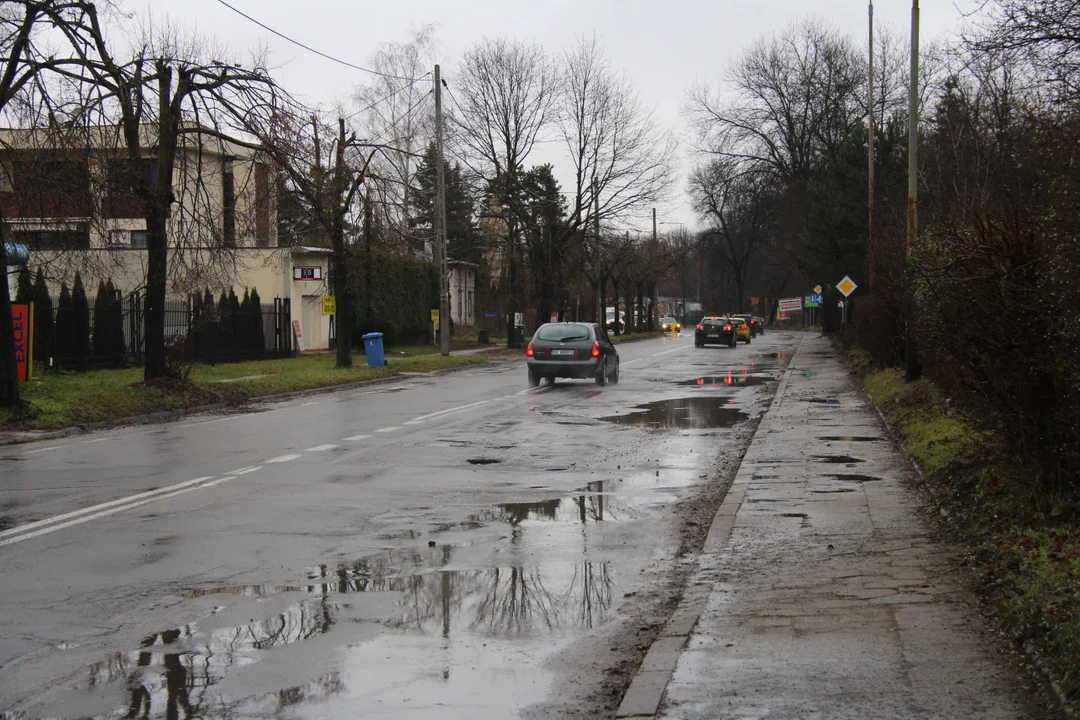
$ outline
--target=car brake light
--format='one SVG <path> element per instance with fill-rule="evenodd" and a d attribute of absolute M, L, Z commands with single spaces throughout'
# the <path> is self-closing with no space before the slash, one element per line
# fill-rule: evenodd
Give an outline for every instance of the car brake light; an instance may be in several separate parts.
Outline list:
<path fill-rule="evenodd" d="M 594 345 L 593 345 L 591 353 L 591 357 L 596 358 L 600 357 L 600 347 L 598 341 L 594 341 Z"/>
<path fill-rule="evenodd" d="M 729 332 L 732 330 L 732 326 L 728 325 L 727 325 L 725 326 L 724 327 L 724 331 Z"/>
<path fill-rule="evenodd" d="M 696 330 L 704 330 L 704 326 L 699 324 L 699 325 L 696 326 Z"/>
<path fill-rule="evenodd" d="M 532 342 L 530 342 L 527 348 L 527 349 L 526 353 L 528 357 L 534 357 L 535 355 L 535 351 Z"/>

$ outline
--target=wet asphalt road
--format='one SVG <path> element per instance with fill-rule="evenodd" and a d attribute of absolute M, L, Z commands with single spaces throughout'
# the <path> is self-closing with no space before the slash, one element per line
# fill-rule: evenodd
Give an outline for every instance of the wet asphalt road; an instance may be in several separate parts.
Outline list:
<path fill-rule="evenodd" d="M 799 334 L 771 333 L 737 349 L 694 348 L 691 335 L 622 345 L 622 380 L 617 386 L 565 381 L 529 390 L 522 361 L 258 407 L 249 413 L 198 417 L 172 424 L 126 428 L 34 445 L 0 448 L 0 718 L 67 717 L 510 717 L 544 707 L 567 680 L 586 671 L 559 665 L 560 652 L 594 643 L 605 630 L 633 620 L 624 604 L 648 583 L 646 570 L 673 562 L 679 537 L 671 509 L 738 459 Z"/>

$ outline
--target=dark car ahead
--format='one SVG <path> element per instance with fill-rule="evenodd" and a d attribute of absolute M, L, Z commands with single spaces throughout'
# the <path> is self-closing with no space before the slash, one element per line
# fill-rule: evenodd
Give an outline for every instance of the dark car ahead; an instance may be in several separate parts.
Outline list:
<path fill-rule="evenodd" d="M 603 386 L 609 381 L 616 384 L 619 379 L 619 360 L 617 351 L 599 325 L 587 323 L 550 323 L 542 326 L 537 330 L 527 348 L 528 381 L 531 387 L 536 387 L 543 377 L 554 383 L 555 378 L 594 379 L 597 385 Z"/>
<path fill-rule="evenodd" d="M 756 329 L 757 334 L 761 335 L 765 335 L 765 321 L 763 317 L 757 316 L 753 316 L 753 325 L 752 327 Z"/>
<path fill-rule="evenodd" d="M 732 348 L 736 347 L 736 337 L 735 330 L 728 318 L 720 317 L 704 317 L 696 327 L 695 334 L 695 347 L 703 347 L 708 344 L 724 345 Z"/>

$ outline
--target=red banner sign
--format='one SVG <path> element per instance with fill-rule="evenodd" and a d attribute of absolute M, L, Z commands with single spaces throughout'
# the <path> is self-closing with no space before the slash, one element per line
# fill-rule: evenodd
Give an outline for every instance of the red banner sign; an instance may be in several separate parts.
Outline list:
<path fill-rule="evenodd" d="M 14 330 L 14 340 L 19 382 L 25 382 L 30 378 L 31 356 L 31 309 L 29 305 L 21 304 L 12 304 L 12 311 Z"/>

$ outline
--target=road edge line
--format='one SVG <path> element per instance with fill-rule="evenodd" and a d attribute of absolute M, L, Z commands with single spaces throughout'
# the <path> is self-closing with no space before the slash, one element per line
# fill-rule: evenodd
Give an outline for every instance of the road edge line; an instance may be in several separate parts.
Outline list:
<path fill-rule="evenodd" d="M 712 589 L 712 583 L 688 583 L 678 606 L 665 625 L 664 629 L 650 647 L 622 699 L 615 718 L 655 718 L 678 660 L 706 604 Z M 711 571 L 703 562 L 704 557 L 719 552 L 726 546 L 753 473 L 746 465 L 745 459 L 767 420 L 778 411 L 806 337 L 805 332 L 795 350 L 780 382 L 747 447 L 733 481 L 711 524 L 701 551 L 697 555 L 695 575 Z"/>

